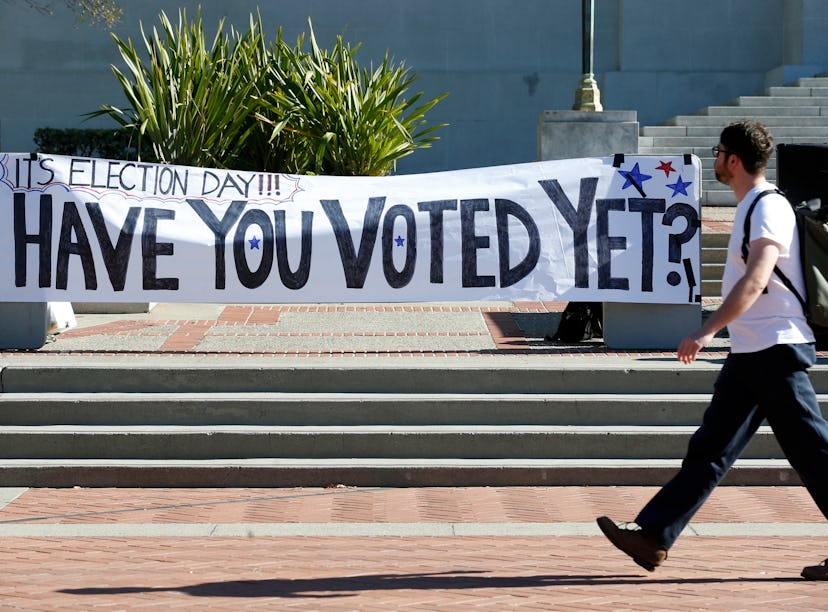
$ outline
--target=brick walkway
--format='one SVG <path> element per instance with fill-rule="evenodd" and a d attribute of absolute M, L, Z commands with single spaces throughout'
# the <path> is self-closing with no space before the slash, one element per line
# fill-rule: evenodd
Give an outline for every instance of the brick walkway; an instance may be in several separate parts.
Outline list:
<path fill-rule="evenodd" d="M 618 520 L 630 519 L 656 490 L 648 487 L 564 487 L 359 489 L 334 487 L 329 489 L 63 489 L 0 490 L 0 610 L 264 609 L 269 610 L 564 610 L 828 610 L 828 584 L 807 582 L 798 577 L 802 567 L 828 558 L 828 526 L 802 487 L 725 487 L 717 489 L 670 553 L 668 564 L 650 575 L 612 547 L 598 532 L 593 519 L 604 513 Z M 566 346 L 544 344 L 543 338 L 564 305 L 556 303 L 522 303 L 506 305 L 205 306 L 192 317 L 178 309 L 134 316 L 90 317 L 38 351 L 0 353 L 6 362 L 93 359 L 190 356 L 212 360 L 263 357 L 278 365 L 287 357 L 358 357 L 505 356 L 633 356 L 641 353 L 610 351 L 600 342 Z M 715 210 L 703 221 L 708 230 L 729 231 L 728 216 Z M 706 349 L 707 358 L 723 356 L 727 341 Z M 673 350 L 660 352 L 660 358 L 674 359 Z"/>
<path fill-rule="evenodd" d="M 134 315 L 78 315 L 78 327 L 64 331 L 37 351 L 0 351 L 0 357 L 27 357 L 29 361 L 60 356 L 107 357 L 141 356 L 168 357 L 244 358 L 248 356 L 305 358 L 324 357 L 395 357 L 399 358 L 545 356 L 605 356 L 610 357 L 675 356 L 674 350 L 640 350 L 609 349 L 600 339 L 570 344 L 544 342 L 544 336 L 555 330 L 565 304 L 558 302 L 517 302 L 507 303 L 300 305 L 192 305 L 190 318 L 168 318 L 166 314 L 182 310 L 179 305 L 159 304 L 150 313 Z M 727 338 L 719 337 L 703 351 L 704 358 L 719 359 L 725 356 L 728 343 Z M 715 308 L 720 299 L 704 299 L 704 309 Z"/>
<path fill-rule="evenodd" d="M 618 519 L 628 518 L 656 489 L 644 487 L 517 487 L 511 488 L 401 489 L 27 489 L 0 512 L 0 561 L 4 569 L 0 590 L 2 610 L 178 609 L 427 610 L 511 609 L 622 610 L 828 610 L 825 583 L 811 583 L 798 578 L 801 567 L 828 557 L 828 531 L 807 493 L 799 487 L 724 487 L 717 490 L 690 526 L 718 525 L 725 531 L 790 529 L 792 523 L 821 535 L 725 535 L 713 537 L 687 534 L 674 546 L 668 564 L 649 575 L 610 546 L 591 524 L 596 515 L 606 513 Z M 394 531 L 413 522 L 427 527 L 448 524 L 491 531 L 486 536 L 400 535 Z M 260 536 L 255 531 L 266 527 L 285 528 L 298 525 L 306 532 L 297 536 Z M 348 529 L 361 525 L 388 528 L 388 536 L 348 536 Z M 513 535 L 517 529 L 558 527 L 562 535 Z M 119 536 L 108 530 L 130 527 L 142 530 L 141 536 Z M 343 535 L 314 535 L 314 526 L 340 528 Z M 241 528 L 235 537 L 215 535 L 231 524 Z M 7 535 L 11 527 L 33 530 L 26 538 Z M 83 537 L 67 535 L 80 528 L 101 532 Z M 205 525 L 207 534 L 188 535 L 190 528 Z"/>

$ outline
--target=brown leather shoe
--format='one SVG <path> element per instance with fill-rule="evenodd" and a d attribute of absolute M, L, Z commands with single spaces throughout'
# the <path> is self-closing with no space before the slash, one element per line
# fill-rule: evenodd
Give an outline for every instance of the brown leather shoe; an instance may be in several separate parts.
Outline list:
<path fill-rule="evenodd" d="M 668 555 L 667 551 L 663 545 L 654 539 L 643 534 L 640 529 L 622 528 L 608 517 L 602 516 L 596 521 L 600 529 L 613 545 L 631 557 L 639 565 L 648 571 L 652 572 L 666 560 Z"/>
<path fill-rule="evenodd" d="M 800 575 L 807 580 L 828 580 L 828 558 L 819 565 L 804 567 Z"/>

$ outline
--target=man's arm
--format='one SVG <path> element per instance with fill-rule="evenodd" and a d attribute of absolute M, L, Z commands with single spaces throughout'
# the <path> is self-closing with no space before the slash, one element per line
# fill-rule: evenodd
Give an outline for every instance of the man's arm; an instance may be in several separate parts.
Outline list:
<path fill-rule="evenodd" d="M 780 253 L 780 246 L 775 242 L 767 238 L 759 238 L 751 242 L 744 276 L 736 284 L 721 305 L 706 321 L 700 328 L 683 339 L 678 347 L 677 356 L 682 363 L 688 364 L 694 361 L 699 351 L 711 341 L 715 334 L 746 311 L 762 293 L 769 282 Z"/>

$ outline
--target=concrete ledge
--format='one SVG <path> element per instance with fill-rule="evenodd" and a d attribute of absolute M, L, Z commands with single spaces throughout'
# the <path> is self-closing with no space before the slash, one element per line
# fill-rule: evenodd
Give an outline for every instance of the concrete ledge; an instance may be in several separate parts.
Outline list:
<path fill-rule="evenodd" d="M 76 314 L 137 314 L 150 312 L 157 303 L 137 303 L 109 302 L 85 302 L 83 303 L 72 303 L 73 309 Z"/>
<path fill-rule="evenodd" d="M 575 157 L 606 157 L 616 153 L 633 154 L 638 153 L 639 127 L 636 111 L 614 111 L 592 112 L 560 110 L 548 110 L 541 114 L 539 125 L 538 158 L 542 160 L 569 159 Z"/>
<path fill-rule="evenodd" d="M 551 460 L 584 460 L 598 462 L 615 460 L 681 459 L 697 426 L 660 425 L 594 426 L 551 425 L 465 425 L 415 426 L 379 425 L 339 426 L 285 426 L 229 425 L 185 426 L 64 426 L 0 427 L 0 457 L 7 459 L 26 457 L 34 459 L 73 460 L 96 457 L 118 460 L 198 461 L 219 458 L 235 461 L 264 458 L 349 461 L 354 459 L 371 460 L 381 458 L 403 464 L 420 458 L 459 461 L 469 458 L 492 461 Z M 741 455 L 747 459 L 782 459 L 784 455 L 769 427 L 762 425 Z"/>
<path fill-rule="evenodd" d="M 47 338 L 50 320 L 47 302 L 0 302 L 0 349 L 40 349 L 45 343 Z"/>
<path fill-rule="evenodd" d="M 655 370 L 649 362 L 638 367 L 625 363 L 612 367 L 571 362 L 563 365 L 556 361 L 545 368 L 518 362 L 512 368 L 501 365 L 482 367 L 454 367 L 432 364 L 378 367 L 362 366 L 253 367 L 233 366 L 214 367 L 130 366 L 6 366 L 2 371 L 2 391 L 6 393 L 83 392 L 153 392 L 157 393 L 212 392 L 313 392 L 430 393 L 611 393 L 642 392 L 655 393 L 710 392 L 720 365 L 702 363 L 689 368 L 670 360 L 669 365 Z M 828 369 L 822 377 L 813 376 L 818 392 L 828 392 Z"/>
<path fill-rule="evenodd" d="M 576 460 L 383 460 L 257 460 L 237 461 L 217 460 L 168 462 L 95 460 L 0 460 L 0 486 L 15 487 L 287 487 L 343 485 L 400 487 L 437 486 L 660 486 L 674 475 L 680 466 L 680 460 L 630 460 L 598 461 Z M 762 486 L 801 485 L 798 476 L 785 460 L 739 460 L 724 479 L 723 485 Z"/>
<path fill-rule="evenodd" d="M 676 349 L 683 337 L 701 325 L 701 304 L 655 304 L 605 303 L 603 307 L 604 339 L 608 347 L 615 349 Z"/>
<path fill-rule="evenodd" d="M 305 537 L 523 537 L 600 536 L 601 532 L 594 521 L 582 522 L 383 522 L 233 523 L 157 523 L 119 524 L 99 523 L 73 524 L 12 524 L 0 525 L 0 537 L 31 538 L 96 538 L 171 538 L 194 537 L 198 538 Z M 713 536 L 724 537 L 828 537 L 828 525 L 816 523 L 714 523 L 694 522 L 689 524 L 683 533 L 683 537 Z"/>

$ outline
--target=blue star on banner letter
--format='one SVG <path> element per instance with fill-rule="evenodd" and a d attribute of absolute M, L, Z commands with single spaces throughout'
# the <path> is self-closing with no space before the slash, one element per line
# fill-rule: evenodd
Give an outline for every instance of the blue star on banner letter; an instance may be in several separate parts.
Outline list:
<path fill-rule="evenodd" d="M 626 189 L 633 185 L 640 194 L 645 197 L 642 187 L 644 181 L 652 179 L 651 175 L 642 174 L 639 167 L 639 163 L 636 163 L 631 171 L 619 170 L 619 174 L 625 178 L 625 182 L 621 189 Z"/>
<path fill-rule="evenodd" d="M 257 237 L 253 237 L 253 238 L 249 240 L 251 250 L 260 248 L 260 239 Z"/>
<path fill-rule="evenodd" d="M 673 190 L 672 198 L 680 193 L 686 196 L 688 195 L 686 188 L 692 185 L 692 181 L 690 182 L 683 182 L 683 181 L 680 175 L 676 182 L 672 184 L 665 185 Z"/>
<path fill-rule="evenodd" d="M 399 236 L 395 238 L 395 240 L 396 246 L 401 247 L 403 247 L 405 242 L 405 239 L 400 236 Z"/>

